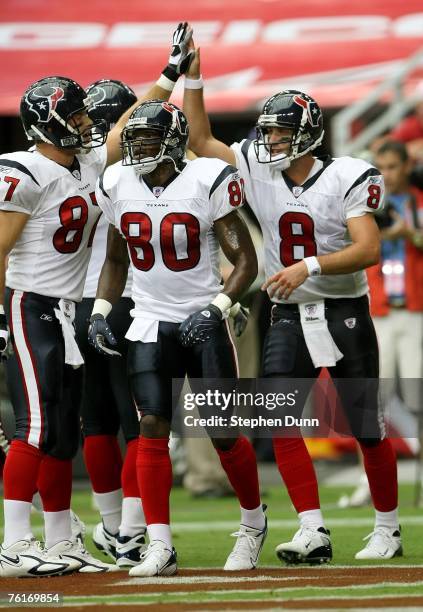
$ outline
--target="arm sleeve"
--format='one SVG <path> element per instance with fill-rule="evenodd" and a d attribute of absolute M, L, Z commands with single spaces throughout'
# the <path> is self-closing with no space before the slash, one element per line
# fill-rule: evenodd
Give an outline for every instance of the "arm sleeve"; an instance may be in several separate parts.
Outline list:
<path fill-rule="evenodd" d="M 252 141 L 248 139 L 244 139 L 243 141 L 234 143 L 231 146 L 231 148 L 235 154 L 236 160 L 236 164 L 239 171 L 240 175 L 244 181 L 246 196 L 247 201 L 251 201 L 250 193 L 251 187 L 251 172 L 249 155 L 250 151 L 253 146 Z"/>
<path fill-rule="evenodd" d="M 8 211 L 21 212 L 29 215 L 33 215 L 39 203 L 41 195 L 41 189 L 38 182 L 32 173 L 24 166 L 14 161 L 0 160 L 0 210 Z"/>
<path fill-rule="evenodd" d="M 383 208 L 385 192 L 384 180 L 379 171 L 375 168 L 370 168 L 359 176 L 356 180 L 347 190 L 344 197 L 344 212 L 345 220 L 355 217 L 360 217 L 367 213 L 375 213 Z"/>
<path fill-rule="evenodd" d="M 244 193 L 244 181 L 240 176 L 239 172 L 234 166 L 226 165 L 217 177 L 210 189 L 209 196 L 212 221 L 215 221 L 225 216 L 234 210 L 242 206 L 245 198 Z"/>
<path fill-rule="evenodd" d="M 97 202 L 103 213 L 108 222 L 109 223 L 115 226 L 115 208 L 112 201 L 109 193 L 105 189 L 103 181 L 104 175 L 102 174 L 97 181 L 96 188 L 96 198 Z"/>

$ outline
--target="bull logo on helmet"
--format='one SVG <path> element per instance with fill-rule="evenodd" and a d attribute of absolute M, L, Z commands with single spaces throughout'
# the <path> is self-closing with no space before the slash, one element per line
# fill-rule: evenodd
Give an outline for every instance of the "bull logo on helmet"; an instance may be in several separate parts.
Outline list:
<path fill-rule="evenodd" d="M 309 123 L 313 127 L 319 127 L 319 120 L 320 114 L 319 109 L 317 103 L 313 100 L 308 100 L 302 97 L 295 95 L 292 100 L 298 105 L 306 109 L 307 114 Z"/>
<path fill-rule="evenodd" d="M 47 87 L 43 85 L 28 93 L 27 100 L 29 107 L 38 117 L 38 121 L 44 123 L 48 123 L 52 117 L 52 111 L 55 111 L 58 103 L 64 96 L 64 90 L 60 87 L 50 87 L 52 93 L 48 94 L 45 93 Z"/>

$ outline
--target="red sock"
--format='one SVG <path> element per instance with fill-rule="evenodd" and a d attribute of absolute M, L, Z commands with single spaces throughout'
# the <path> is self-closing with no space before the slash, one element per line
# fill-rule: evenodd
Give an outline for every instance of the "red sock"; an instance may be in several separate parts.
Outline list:
<path fill-rule="evenodd" d="M 83 452 L 85 463 L 91 482 L 94 492 L 99 493 L 107 493 L 121 488 L 122 455 L 118 442 L 117 437 L 113 435 L 91 435 L 84 438 Z"/>
<path fill-rule="evenodd" d="M 360 442 L 360 445 L 364 459 L 364 465 L 368 480 L 374 506 L 376 510 L 383 512 L 388 512 L 397 508 L 398 504 L 398 494 L 397 471 L 396 457 L 391 443 L 389 439 L 383 439 L 375 446 L 366 446 Z"/>
<path fill-rule="evenodd" d="M 233 447 L 227 451 L 217 450 L 222 466 L 225 471 L 232 486 L 239 500 L 241 507 L 248 510 L 257 508 L 261 504 L 260 496 L 256 457 L 254 450 L 248 439 L 244 436 L 240 436 Z"/>
<path fill-rule="evenodd" d="M 144 513 L 147 525 L 160 523 L 170 525 L 169 501 L 172 484 L 172 467 L 168 447 L 169 441 L 168 437 L 158 439 L 146 438 L 140 435 L 136 462 L 138 483 L 140 496 L 142 500 Z"/>
<path fill-rule="evenodd" d="M 140 496 L 137 477 L 137 466 L 136 466 L 138 447 L 138 438 L 137 438 L 127 442 L 126 453 L 124 458 L 123 469 L 122 467 L 121 477 L 123 497 L 132 497 L 139 498 Z"/>
<path fill-rule="evenodd" d="M 20 440 L 12 440 L 7 456 L 4 467 L 3 474 L 4 498 L 6 499 L 31 502 L 34 495 L 37 489 L 37 481 L 40 465 L 44 454 L 38 449 Z"/>
<path fill-rule="evenodd" d="M 300 437 L 296 438 L 273 438 L 273 445 L 277 466 L 288 491 L 289 495 L 297 513 L 320 508 L 318 488 L 317 480 L 313 464 L 303 439 Z"/>
<path fill-rule="evenodd" d="M 47 512 L 59 512 L 70 508 L 72 485 L 72 460 L 62 460 L 46 455 L 45 455 L 41 463 L 37 483 L 38 490 L 43 503 L 43 509 Z"/>

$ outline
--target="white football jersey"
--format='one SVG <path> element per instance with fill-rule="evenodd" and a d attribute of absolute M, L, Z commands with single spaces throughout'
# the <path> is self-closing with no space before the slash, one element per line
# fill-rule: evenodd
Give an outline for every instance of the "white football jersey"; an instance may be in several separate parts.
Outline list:
<path fill-rule="evenodd" d="M 281 270 L 307 257 L 328 254 L 341 250 L 351 244 L 347 229 L 347 222 L 349 218 L 362 216 L 367 213 L 374 213 L 383 206 L 384 182 L 380 172 L 363 160 L 349 157 L 317 159 L 307 180 L 300 186 L 295 185 L 284 173 L 258 161 L 251 141 L 245 140 L 240 143 L 234 143 L 231 147 L 236 156 L 238 169 L 245 182 L 246 199 L 257 217 L 263 232 L 265 273 L 267 279 Z M 291 294 L 287 302 L 298 303 L 321 298 L 350 298 L 362 296 L 368 292 L 367 278 L 364 270 L 349 274 L 311 276 Z M 271 299 L 275 302 L 286 303 L 286 300 Z"/>
<path fill-rule="evenodd" d="M 7 286 L 18 290 L 32 292 L 47 296 L 80 301 L 84 284 L 96 223 L 101 213 L 95 199 L 95 186 L 98 176 L 105 170 L 107 150 L 105 145 L 82 155 L 77 155 L 73 167 L 69 169 L 49 159 L 35 150 L 5 154 L 0 157 L 0 210 L 26 213 L 29 218 L 9 257 L 6 279 Z"/>
<path fill-rule="evenodd" d="M 102 267 L 106 257 L 107 236 L 109 224 L 103 213 L 98 222 L 92 246 L 91 253 L 83 293 L 83 298 L 94 298 L 96 295 L 98 283 Z M 131 297 L 132 271 L 129 267 L 127 282 L 121 297 Z"/>
<path fill-rule="evenodd" d="M 190 314 L 207 305 L 221 290 L 221 278 L 219 268 L 219 247 L 213 228 L 213 223 L 242 205 L 243 196 L 238 171 L 220 160 L 199 158 L 187 162 L 185 168 L 164 188 L 149 188 L 133 167 L 123 166 L 119 163 L 109 167 L 99 181 L 96 192 L 98 202 L 109 222 L 113 224 L 127 241 L 133 275 L 132 295 L 135 305 L 134 315 L 161 321 L 181 322 Z"/>

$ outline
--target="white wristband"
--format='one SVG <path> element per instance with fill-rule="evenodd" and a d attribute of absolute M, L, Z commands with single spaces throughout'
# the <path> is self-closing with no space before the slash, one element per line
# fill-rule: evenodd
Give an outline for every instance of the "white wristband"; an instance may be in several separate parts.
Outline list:
<path fill-rule="evenodd" d="M 105 319 L 111 311 L 112 309 L 112 304 L 108 301 L 100 298 L 96 298 L 94 303 L 93 308 L 91 315 L 97 314 L 101 314 Z"/>
<path fill-rule="evenodd" d="M 227 295 L 223 293 L 219 293 L 214 299 L 211 303 L 212 304 L 220 309 L 223 315 L 227 310 L 229 310 L 230 309 L 232 305 L 232 301 Z"/>
<path fill-rule="evenodd" d="M 156 80 L 156 85 L 167 91 L 168 91 L 172 92 L 175 86 L 175 82 L 165 76 L 165 75 L 161 74 L 161 75 L 157 81 Z"/>
<path fill-rule="evenodd" d="M 313 256 L 309 257 L 307 257 L 303 259 L 303 260 L 307 267 L 309 276 L 317 276 L 321 275 L 321 267 L 318 261 L 317 257 Z"/>
<path fill-rule="evenodd" d="M 234 318 L 239 312 L 241 308 L 241 304 L 238 302 L 231 307 L 229 314 L 230 317 Z"/>
<path fill-rule="evenodd" d="M 4 314 L 3 315 L 5 314 L 4 307 L 3 305 L 0 305 L 0 314 Z"/>
<path fill-rule="evenodd" d="M 185 89 L 199 89 L 203 88 L 204 84 L 204 83 L 201 75 L 198 79 L 193 79 L 186 77 L 185 78 L 185 83 L 184 85 Z"/>

